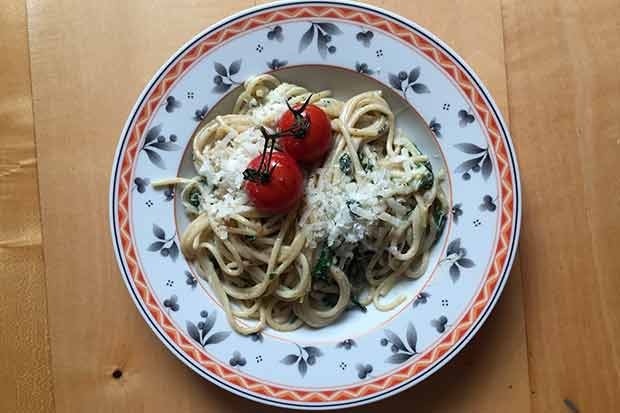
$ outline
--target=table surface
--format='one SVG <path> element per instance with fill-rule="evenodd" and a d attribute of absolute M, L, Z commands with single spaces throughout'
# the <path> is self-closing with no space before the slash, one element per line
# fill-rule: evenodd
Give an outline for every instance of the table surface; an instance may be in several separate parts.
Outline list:
<path fill-rule="evenodd" d="M 255 1 L 183 0 L 172 2 L 146 0 L 91 2 L 72 0 L 4 0 L 0 13 L 0 139 L 0 412 L 69 412 L 150 411 L 217 412 L 232 409 L 258 409 L 255 404 L 225 392 L 198 377 L 167 352 L 139 316 L 119 276 L 108 233 L 108 176 L 120 129 L 138 93 L 162 62 L 191 36 L 218 19 L 252 5 Z M 620 3 L 616 0 L 507 0 L 414 2 L 407 0 L 370 1 L 424 25 L 459 52 L 485 81 L 509 123 L 519 159 L 524 196 L 523 222 L 519 252 L 509 283 L 492 316 L 468 347 L 441 371 L 414 388 L 362 410 L 371 412 L 412 407 L 424 412 L 617 412 L 620 401 L 620 258 L 620 182 L 616 165 L 620 155 Z M 119 379 L 111 375 L 117 368 L 123 373 Z"/>

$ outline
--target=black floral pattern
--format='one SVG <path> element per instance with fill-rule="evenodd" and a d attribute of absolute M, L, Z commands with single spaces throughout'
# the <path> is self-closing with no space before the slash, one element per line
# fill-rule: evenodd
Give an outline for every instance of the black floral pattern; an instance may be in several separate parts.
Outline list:
<path fill-rule="evenodd" d="M 483 196 L 482 202 L 479 206 L 479 210 L 482 211 L 488 211 L 493 212 L 495 211 L 497 207 L 495 203 L 495 201 L 492 196 L 487 194 Z"/>
<path fill-rule="evenodd" d="M 401 340 L 399 336 L 392 331 L 387 329 L 383 330 L 386 337 L 381 340 L 381 345 L 386 346 L 391 343 L 390 349 L 393 354 L 386 359 L 386 363 L 399 364 L 405 362 L 415 355 L 418 354 L 416 349 L 418 337 L 417 336 L 417 331 L 412 323 L 408 323 L 408 324 L 405 336 L 408 346 Z"/>
<path fill-rule="evenodd" d="M 236 366 L 242 367 L 246 365 L 246 360 L 241 354 L 239 351 L 235 350 L 232 356 L 229 360 L 229 364 L 233 367 L 238 367 Z"/>
<path fill-rule="evenodd" d="M 209 107 L 210 106 L 206 105 L 199 109 L 196 110 L 193 118 L 194 120 L 199 122 L 204 120 L 205 119 L 209 109 Z"/>
<path fill-rule="evenodd" d="M 437 138 L 441 138 L 442 137 L 441 130 L 442 127 L 440 123 L 436 121 L 436 118 L 433 118 L 429 123 L 429 128 L 434 134 Z"/>
<path fill-rule="evenodd" d="M 461 203 L 457 203 L 455 204 L 454 204 L 451 210 L 452 215 L 453 217 L 453 221 L 458 225 L 459 217 L 463 215 L 462 205 Z"/>
<path fill-rule="evenodd" d="M 306 374 L 309 366 L 314 365 L 319 357 L 323 355 L 322 351 L 318 348 L 313 346 L 308 346 L 302 347 L 296 344 L 298 350 L 298 354 L 289 354 L 284 357 L 280 362 L 286 365 L 292 365 L 296 364 L 299 372 L 303 378 Z"/>
<path fill-rule="evenodd" d="M 140 149 L 142 151 L 146 154 L 150 162 L 161 169 L 165 169 L 165 164 L 161 156 L 157 151 L 175 151 L 181 149 L 181 147 L 175 143 L 177 139 L 176 135 L 172 134 L 167 138 L 161 134 L 162 125 L 156 125 L 148 130 L 143 143 Z"/>
<path fill-rule="evenodd" d="M 261 332 L 256 332 L 249 335 L 249 336 L 253 342 L 257 342 L 262 343 L 264 340 L 264 338 Z"/>
<path fill-rule="evenodd" d="M 353 347 L 357 347 L 357 343 L 352 339 L 346 339 L 342 341 L 338 343 L 337 343 L 336 347 L 339 348 L 344 348 L 345 350 L 349 350 Z"/>
<path fill-rule="evenodd" d="M 270 40 L 275 40 L 279 42 L 281 42 L 284 40 L 283 31 L 282 27 L 279 25 L 275 25 L 272 29 L 268 31 L 267 35 L 267 39 Z"/>
<path fill-rule="evenodd" d="M 232 62 L 227 68 L 222 64 L 218 62 L 214 62 L 214 69 L 216 73 L 213 79 L 214 86 L 212 90 L 216 93 L 223 93 L 227 91 L 232 85 L 241 84 L 231 77 L 238 74 L 241 68 L 242 63 L 242 59 L 239 59 Z"/>
<path fill-rule="evenodd" d="M 136 177 L 134 180 L 134 186 L 136 190 L 140 193 L 144 193 L 146 190 L 146 186 L 147 188 L 150 183 L 150 179 L 145 177 L 146 178 Z"/>
<path fill-rule="evenodd" d="M 367 63 L 363 63 L 357 62 L 356 61 L 355 70 L 359 73 L 370 75 L 376 74 L 375 73 L 375 71 L 369 68 Z"/>
<path fill-rule="evenodd" d="M 174 186 L 170 185 L 164 191 L 164 201 L 168 202 L 174 199 L 174 194 L 175 194 L 174 190 Z"/>
<path fill-rule="evenodd" d="M 207 310 L 203 310 L 200 314 L 202 320 L 196 323 L 187 320 L 186 325 L 187 331 L 190 337 L 204 348 L 208 345 L 211 345 L 219 343 L 225 340 L 232 333 L 229 331 L 220 331 L 209 335 L 215 323 L 217 314 L 216 310 L 214 310 L 209 313 Z"/>
<path fill-rule="evenodd" d="M 163 303 L 164 307 L 168 308 L 173 311 L 175 312 L 179 310 L 180 309 L 180 305 L 178 303 L 178 297 L 175 295 L 171 295 L 170 298 L 164 300 Z"/>
<path fill-rule="evenodd" d="M 315 23 L 313 21 L 308 29 L 302 36 L 300 40 L 298 49 L 299 53 L 303 52 L 312 43 L 316 32 L 317 44 L 317 48 L 320 56 L 324 59 L 326 58 L 328 53 L 331 54 L 335 53 L 337 49 L 334 45 L 329 44 L 333 41 L 332 36 L 340 35 L 342 32 L 335 24 L 328 22 Z"/>
<path fill-rule="evenodd" d="M 431 320 L 431 326 L 435 328 L 436 329 L 438 333 L 444 333 L 446 329 L 446 325 L 448 320 L 446 316 L 443 315 L 439 317 L 439 318 Z"/>
<path fill-rule="evenodd" d="M 366 379 L 369 374 L 372 373 L 373 369 L 372 365 L 368 364 L 365 364 L 359 363 L 355 365 L 358 374 L 357 374 L 359 379 Z"/>
<path fill-rule="evenodd" d="M 365 30 L 367 31 L 361 31 L 356 34 L 356 40 L 360 42 L 365 46 L 363 47 L 369 47 L 371 43 L 371 41 L 374 36 L 373 32 L 369 30 Z"/>
<path fill-rule="evenodd" d="M 461 246 L 461 238 L 456 238 L 448 244 L 445 260 L 451 263 L 449 270 L 450 277 L 454 283 L 460 278 L 462 269 L 466 269 L 474 267 L 475 263 L 467 257 L 467 250 Z"/>
<path fill-rule="evenodd" d="M 473 115 L 466 110 L 459 110 L 458 113 L 459 121 L 459 125 L 460 127 L 464 127 L 474 122 L 475 119 Z"/>
<path fill-rule="evenodd" d="M 186 284 L 190 286 L 192 289 L 196 287 L 197 286 L 197 282 L 196 278 L 191 272 L 186 270 L 184 273 L 186 277 Z"/>
<path fill-rule="evenodd" d="M 277 70 L 287 65 L 289 61 L 285 60 L 280 60 L 276 58 L 275 58 L 266 63 L 268 68 L 272 70 Z"/>
<path fill-rule="evenodd" d="M 455 145 L 456 148 L 465 153 L 473 155 L 475 156 L 467 160 L 458 165 L 454 173 L 461 173 L 464 180 L 468 180 L 471 179 L 471 172 L 475 173 L 480 172 L 484 179 L 487 180 L 491 175 L 493 168 L 492 161 L 489 152 L 489 148 L 483 148 L 471 143 L 460 143 Z"/>
<path fill-rule="evenodd" d="M 411 90 L 417 94 L 421 94 L 430 93 L 430 90 L 426 84 L 418 82 L 421 73 L 420 66 L 414 68 L 408 73 L 404 70 L 399 72 L 396 74 L 389 73 L 388 78 L 390 85 L 394 88 L 402 92 L 403 96 L 407 98 L 407 91 Z"/>
<path fill-rule="evenodd" d="M 418 305 L 426 304 L 428 300 L 431 296 L 431 294 L 427 292 L 420 292 L 416 297 L 412 305 L 414 308 L 420 306 Z"/>
<path fill-rule="evenodd" d="M 181 102 L 173 96 L 171 95 L 166 98 L 165 108 L 166 112 L 171 113 L 176 109 L 180 107 L 181 107 Z"/>
<path fill-rule="evenodd" d="M 178 258 L 179 250 L 176 242 L 174 239 L 176 234 L 174 234 L 168 239 L 164 230 L 156 224 L 153 224 L 152 232 L 157 240 L 153 242 L 147 247 L 148 251 L 159 252 L 163 257 L 168 257 L 174 261 Z"/>

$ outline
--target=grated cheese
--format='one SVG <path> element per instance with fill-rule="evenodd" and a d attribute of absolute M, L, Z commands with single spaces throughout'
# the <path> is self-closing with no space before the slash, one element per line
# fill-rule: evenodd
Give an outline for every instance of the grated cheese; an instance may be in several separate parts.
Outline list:
<path fill-rule="evenodd" d="M 274 89 L 270 91 L 264 99 L 263 104 L 251 109 L 248 114 L 253 117 L 255 124 L 259 126 L 263 125 L 273 129 L 276 127 L 277 120 L 288 110 L 286 103 L 287 98 L 284 92 L 286 89 L 291 87 L 291 85 L 286 83 L 282 83 Z"/>
<path fill-rule="evenodd" d="M 388 156 L 379 153 L 369 144 L 365 149 L 362 164 L 368 166 L 363 179 L 358 182 L 348 175 L 337 172 L 335 182 L 319 184 L 321 191 L 309 188 L 308 182 L 313 182 L 326 172 L 323 168 L 315 170 L 310 180 L 306 180 L 304 212 L 298 222 L 298 226 L 305 231 L 310 246 L 315 247 L 324 240 L 328 246 L 339 246 L 342 253 L 350 251 L 353 245 L 382 229 L 381 221 L 386 221 L 397 227 L 406 222 L 415 202 L 411 193 L 429 173 L 423 163 L 429 159 L 397 131 L 395 140 L 408 142 L 398 153 Z M 261 124 L 275 129 L 277 120 L 287 110 L 285 90 L 291 85 L 281 84 L 265 97 L 262 105 L 253 108 L 248 112 L 257 125 L 241 133 L 232 130 L 222 139 L 218 141 L 204 153 L 205 158 L 199 172 L 207 181 L 200 208 L 214 220 L 218 237 L 226 240 L 227 234 L 223 221 L 232 215 L 242 213 L 252 209 L 243 187 L 243 173 L 250 161 L 261 153 L 265 141 L 259 128 Z M 410 165 L 411 155 L 415 157 L 415 166 Z M 332 168 L 340 168 L 337 161 Z"/>
<path fill-rule="evenodd" d="M 309 235 L 309 240 L 312 246 L 316 246 L 320 240 L 326 240 L 329 247 L 343 243 L 356 243 L 366 237 L 369 231 L 378 221 L 378 216 L 388 208 L 383 196 L 391 186 L 388 177 L 382 169 L 367 174 L 368 179 L 361 182 L 355 182 L 348 176 L 341 174 L 336 181 L 323 186 L 321 191 L 307 190 L 305 195 L 308 209 L 311 217 L 311 223 L 303 226 Z"/>
<path fill-rule="evenodd" d="M 364 152 L 365 159 L 361 162 L 379 167 L 366 170 L 365 178 L 359 182 L 354 181 L 352 177 L 344 174 L 336 174 L 335 182 L 319 185 L 321 190 L 306 190 L 305 198 L 307 213 L 299 220 L 299 226 L 305 229 L 311 246 L 315 248 L 320 241 L 325 240 L 328 246 L 357 243 L 381 228 L 380 221 L 386 221 L 396 227 L 402 226 L 409 218 L 409 214 L 416 202 L 410 192 L 420 186 L 423 179 L 428 177 L 429 171 L 423 164 L 428 158 L 421 153 L 411 144 L 392 156 L 377 153 L 370 144 Z M 409 166 L 410 159 L 409 154 L 415 156 L 416 163 L 413 168 Z M 397 131 L 397 139 L 404 139 L 401 131 Z M 314 173 L 319 176 L 325 170 L 319 170 Z M 337 161 L 333 168 L 339 168 Z"/>
<path fill-rule="evenodd" d="M 228 134 L 226 139 L 219 140 L 208 150 L 204 152 L 205 157 L 204 162 L 198 173 L 207 178 L 207 189 L 204 194 L 204 199 L 201 205 L 201 209 L 213 217 L 216 223 L 232 215 L 250 210 L 249 201 L 243 187 L 243 172 L 247 167 L 248 163 L 258 155 L 262 149 L 263 139 L 261 132 L 255 128 L 251 128 L 239 134 L 233 131 Z M 217 234 L 222 238 L 226 238 L 225 234 Z"/>

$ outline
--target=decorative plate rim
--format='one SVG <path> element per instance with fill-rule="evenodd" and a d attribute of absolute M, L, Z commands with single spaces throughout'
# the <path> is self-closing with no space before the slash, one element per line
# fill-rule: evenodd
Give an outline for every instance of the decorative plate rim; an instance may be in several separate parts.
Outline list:
<path fill-rule="evenodd" d="M 432 33 L 407 19 L 384 9 L 360 3 L 343 0 L 293 1 L 285 0 L 246 9 L 219 21 L 199 33 L 181 47 L 162 65 L 143 90 L 133 107 L 123 129 L 115 153 L 110 181 L 110 226 L 115 255 L 125 283 L 135 304 L 149 326 L 170 351 L 196 372 L 219 386 L 241 396 L 260 402 L 277 406 L 302 409 L 326 409 L 350 407 L 370 403 L 400 392 L 424 380 L 442 367 L 464 348 L 486 320 L 499 298 L 508 278 L 516 253 L 520 233 L 522 200 L 519 169 L 513 145 L 505 122 L 495 102 L 476 74 L 462 58 Z M 426 369 L 419 375 L 412 374 L 390 386 L 384 385 L 380 390 L 364 391 L 359 389 L 371 386 L 373 382 L 348 386 L 359 390 L 357 396 L 337 397 L 330 400 L 331 396 L 304 399 L 304 393 L 314 393 L 310 391 L 293 391 L 282 389 L 278 397 L 272 392 L 258 392 L 247 388 L 261 383 L 245 383 L 247 379 L 224 378 L 227 372 L 236 377 L 234 370 L 224 367 L 224 372 L 212 372 L 221 368 L 202 370 L 187 358 L 187 354 L 171 343 L 167 335 L 175 333 L 168 331 L 164 333 L 165 327 L 155 320 L 147 307 L 158 303 L 145 303 L 135 292 L 136 287 L 128 271 L 128 265 L 121 253 L 123 240 L 118 228 L 117 216 L 121 200 L 116 200 L 116 191 L 122 177 L 119 172 L 129 133 L 141 107 L 161 77 L 179 57 L 186 52 L 199 40 L 233 22 L 260 12 L 288 7 L 325 8 L 329 6 L 340 6 L 346 9 L 354 9 L 361 13 L 370 13 L 385 18 L 389 27 L 396 21 L 400 27 L 427 39 L 431 47 L 433 42 L 436 47 L 453 59 L 455 68 L 464 71 L 471 82 L 474 96 L 477 89 L 482 104 L 488 107 L 490 116 L 499 137 L 495 145 L 504 144 L 508 176 L 511 180 L 512 202 L 510 237 L 506 243 L 504 261 L 498 271 L 497 281 L 491 289 L 492 296 L 486 301 L 462 334 L 440 355 L 429 363 L 430 367 Z M 486 275 L 482 283 L 483 287 L 474 294 L 474 300 L 484 290 L 488 280 Z M 490 263 L 494 263 L 499 245 L 494 244 Z M 399 372 L 413 368 L 414 362 L 398 368 Z M 471 310 L 471 303 L 465 311 L 465 317 Z M 498 185 L 502 186 L 503 179 L 498 176 Z M 507 231 L 500 230 L 500 237 Z M 294 397 L 288 393 L 299 393 Z M 389 376 L 384 382 L 391 381 Z M 493 142 L 489 138 L 489 147 Z M 340 390 L 331 393 L 346 391 Z"/>

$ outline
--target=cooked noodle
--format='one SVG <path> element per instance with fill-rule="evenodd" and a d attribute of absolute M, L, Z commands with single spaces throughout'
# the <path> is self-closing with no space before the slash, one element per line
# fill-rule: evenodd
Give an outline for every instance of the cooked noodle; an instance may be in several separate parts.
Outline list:
<path fill-rule="evenodd" d="M 193 137 L 193 162 L 198 175 L 190 179 L 180 178 L 161 180 L 155 186 L 183 184 L 182 201 L 192 220 L 181 237 L 181 250 L 211 286 L 232 327 L 241 334 L 255 333 L 268 326 L 279 331 L 291 331 L 303 326 L 320 327 L 333 323 L 348 308 L 372 304 L 381 311 L 393 309 L 406 299 L 403 295 L 384 303 L 384 298 L 400 279 L 416 279 L 425 272 L 431 247 L 439 236 L 444 224 L 447 205 L 439 174 L 434 174 L 427 157 L 421 153 L 411 140 L 395 129 L 394 115 L 379 91 L 370 91 L 355 96 L 344 102 L 331 98 L 329 90 L 312 94 L 301 86 L 283 83 L 271 75 L 261 75 L 248 80 L 234 107 L 234 113 L 216 118 L 199 126 Z M 297 207 L 285 214 L 271 215 L 261 213 L 252 207 L 244 192 L 242 174 L 249 160 L 259 155 L 264 141 L 258 129 L 262 125 L 273 128 L 278 118 L 286 109 L 285 98 L 291 105 L 304 102 L 310 95 L 311 103 L 323 108 L 331 120 L 334 143 L 323 163 L 306 177 L 305 196 Z"/>

